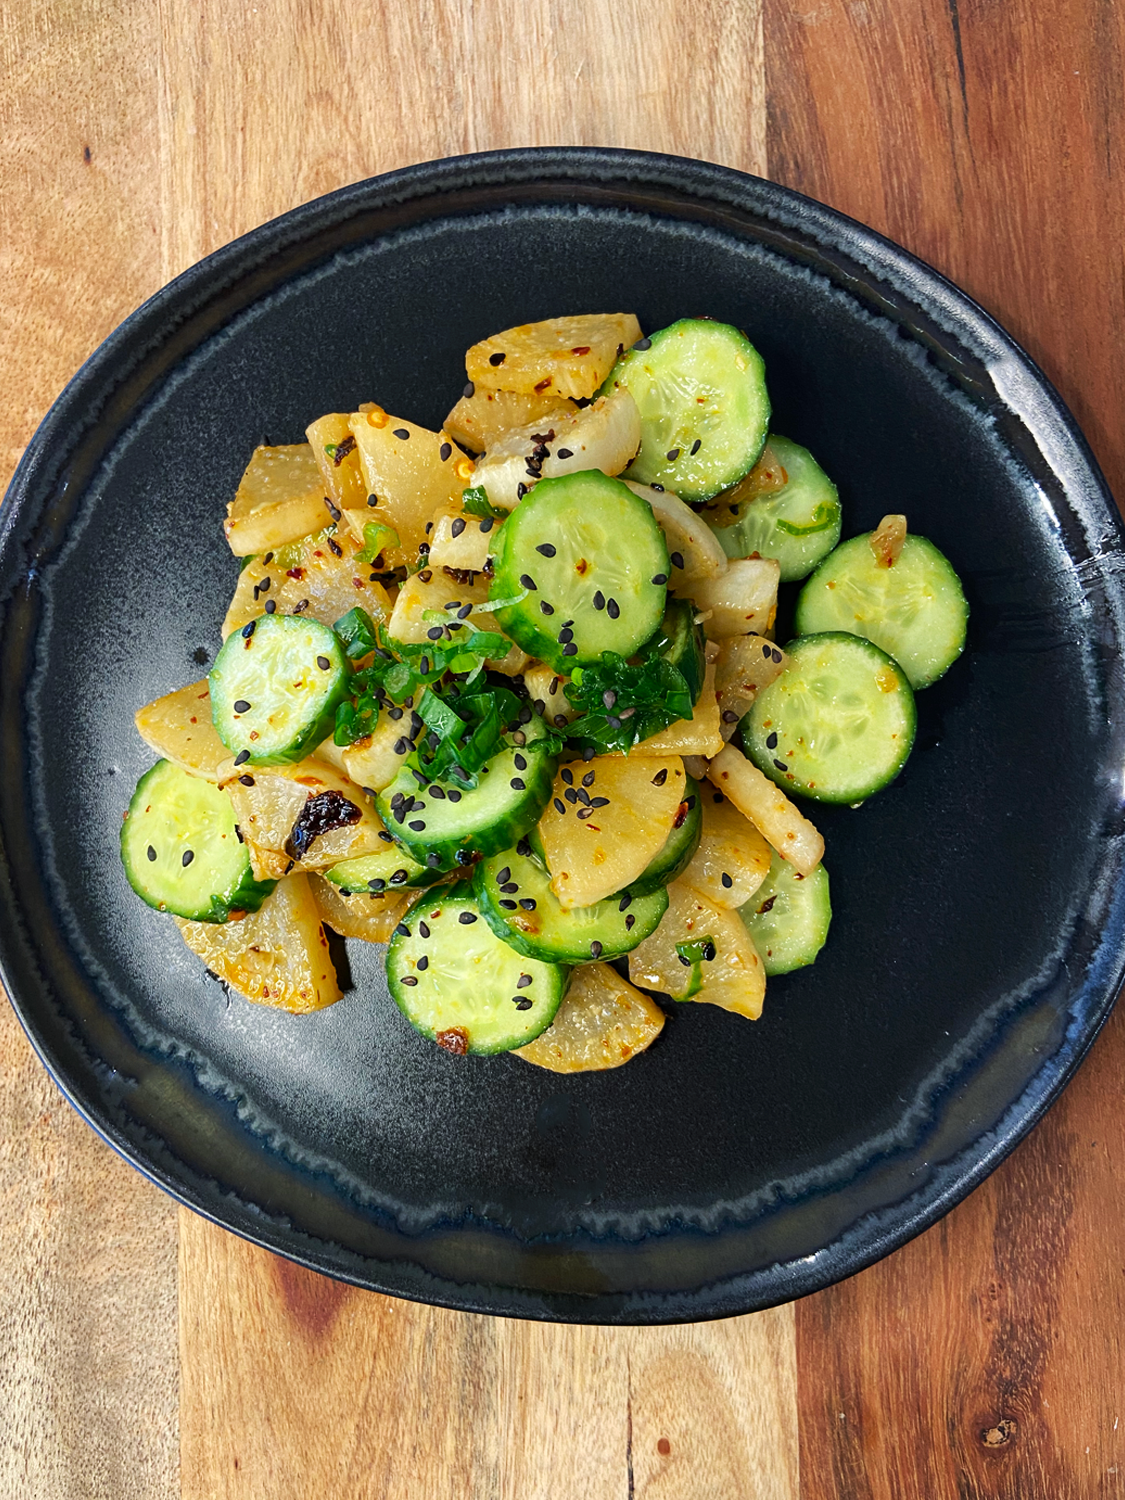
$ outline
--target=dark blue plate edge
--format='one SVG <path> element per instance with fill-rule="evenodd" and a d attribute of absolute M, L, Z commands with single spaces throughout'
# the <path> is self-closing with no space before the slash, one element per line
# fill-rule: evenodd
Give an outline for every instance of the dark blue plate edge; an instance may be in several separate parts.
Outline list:
<path fill-rule="evenodd" d="M 652 183 L 712 203 L 750 208 L 838 249 L 843 229 L 847 258 L 934 315 L 933 288 L 942 293 L 942 313 L 1016 362 L 1027 392 L 1037 396 L 1073 446 L 1084 485 L 1100 496 L 1111 529 L 1101 538 L 1120 554 L 1125 542 L 1113 502 L 1084 438 L 1048 380 L 992 318 L 938 273 L 872 231 L 796 193 L 719 166 L 645 153 L 576 148 L 489 153 L 428 163 L 339 190 L 253 231 L 182 274 L 137 309 L 84 364 L 43 420 L 17 469 L 0 524 L 0 552 L 7 553 L 24 499 L 37 479 L 53 490 L 77 444 L 71 424 L 69 445 L 58 441 L 65 411 L 100 380 L 104 364 L 126 358 L 126 375 L 116 384 L 115 397 L 151 348 L 150 325 L 165 318 L 166 305 L 187 299 L 182 322 L 212 297 L 216 279 L 228 285 L 322 227 L 340 223 L 381 202 L 405 202 L 470 186 L 526 185 L 548 177 L 607 183 Z M 530 1294 L 513 1287 L 448 1283 L 419 1270 L 419 1286 L 383 1285 L 291 1243 L 281 1247 L 272 1233 L 219 1216 L 138 1153 L 137 1144 L 81 1099 L 47 1037 L 16 1000 L 8 919 L 14 890 L 5 847 L 3 869 L 6 890 L 0 968 L 22 1026 L 65 1096 L 111 1146 L 179 1201 L 266 1248 L 355 1284 L 464 1310 L 584 1322 L 668 1322 L 727 1316 L 789 1300 L 860 1270 L 927 1227 L 983 1180 L 1043 1114 L 1075 1071 L 1107 1016 L 1125 971 L 1122 899 L 1118 880 L 1108 916 L 1111 961 L 1099 961 L 1071 1005 L 1071 1015 L 1082 1009 L 1085 1017 L 1005 1114 L 985 1151 L 964 1151 L 943 1166 L 947 1185 L 937 1193 L 924 1190 L 872 1216 L 893 1223 L 881 1233 L 865 1233 L 865 1250 L 849 1244 L 851 1230 L 814 1257 L 815 1266 L 780 1264 L 684 1293 Z M 1122 613 L 1121 582 L 1102 569 L 1101 584 Z M 962 1158 L 971 1154 L 975 1163 L 962 1171 Z"/>

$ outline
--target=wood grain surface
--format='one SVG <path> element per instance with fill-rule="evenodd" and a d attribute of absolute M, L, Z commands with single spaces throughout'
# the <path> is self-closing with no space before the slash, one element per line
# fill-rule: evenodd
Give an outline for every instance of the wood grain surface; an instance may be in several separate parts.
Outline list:
<path fill-rule="evenodd" d="M 541 1500 L 848 1500 L 962 1497 L 1062 1500 L 1125 1494 L 1125 1253 L 1125 1019 L 1112 1019 L 1065 1098 L 992 1179 L 932 1231 L 852 1281 L 789 1308 L 714 1324 L 659 1330 L 557 1328 L 450 1313 L 356 1292 L 296 1268 L 175 1207 L 99 1142 L 56 1092 L 9 1013 L 0 1017 L 3 1218 L 0 1225 L 0 1497 L 37 1500 L 305 1496 Z M 889 234 L 963 284 L 1033 352 L 1076 413 L 1118 493 L 1125 494 L 1123 13 L 1108 0 L 910 0 L 624 1 L 597 9 L 549 0 L 346 4 L 29 0 L 0 14 L 0 267 L 0 443 L 11 468 L 57 390 L 112 326 L 170 276 L 251 226 L 342 183 L 431 157 L 502 146 L 568 143 L 630 146 L 707 158 L 790 183 Z"/>

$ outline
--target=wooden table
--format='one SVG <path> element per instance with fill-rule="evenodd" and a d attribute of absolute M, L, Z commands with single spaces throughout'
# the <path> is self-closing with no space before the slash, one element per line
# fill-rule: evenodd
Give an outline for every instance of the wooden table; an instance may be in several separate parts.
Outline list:
<path fill-rule="evenodd" d="M 105 1147 L 60 1098 L 7 1011 L 0 1018 L 3 1225 L 0 1229 L 0 1496 L 14 1500 L 161 1497 L 509 1497 L 513 1500 L 981 1497 L 1056 1500 L 1125 1494 L 1125 1111 L 1125 1015 L 1110 1022 L 1077 1079 L 1047 1119 L 979 1191 L 925 1236 L 850 1282 L 787 1308 L 716 1324 L 635 1331 L 538 1326 L 432 1310 L 348 1289 L 293 1267 L 180 1210 Z M 256 224 L 336 186 L 426 158 L 520 144 L 610 144 L 699 156 L 774 178 L 818 197 L 890 235 L 955 279 L 1000 319 L 1044 367 L 1076 414 L 1117 493 L 1125 496 L 1125 122 L 1125 9 L 1101 0 L 713 0 L 623 0 L 594 7 L 543 0 L 329 0 L 251 5 L 230 0 L 22 0 L 0 16 L 2 441 L 11 466 L 66 378 L 122 317 L 182 268 Z"/>

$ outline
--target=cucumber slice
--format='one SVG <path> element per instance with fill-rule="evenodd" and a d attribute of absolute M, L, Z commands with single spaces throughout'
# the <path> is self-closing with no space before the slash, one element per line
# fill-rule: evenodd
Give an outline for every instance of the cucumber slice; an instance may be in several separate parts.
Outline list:
<path fill-rule="evenodd" d="M 322 873 L 345 894 L 392 894 L 395 890 L 429 886 L 438 879 L 440 873 L 419 862 L 395 843 L 391 835 L 386 833 L 379 835 L 385 846 L 377 852 L 342 861 Z"/>
<path fill-rule="evenodd" d="M 649 506 L 619 481 L 593 470 L 539 482 L 499 531 L 491 600 L 520 599 L 495 610 L 496 623 L 525 651 L 563 673 L 598 662 L 604 650 L 629 658 L 657 631 L 664 613 L 670 564 L 664 538 Z"/>
<path fill-rule="evenodd" d="M 702 801 L 700 784 L 690 777 L 686 777 L 683 798 L 677 817 L 664 845 L 639 877 L 627 889 L 635 897 L 641 897 L 664 888 L 679 876 L 691 861 L 700 842 L 702 827 Z"/>
<path fill-rule="evenodd" d="M 333 731 L 336 708 L 346 695 L 349 681 L 349 663 L 343 646 L 331 628 L 310 617 L 266 614 L 231 634 L 220 649 L 208 679 L 214 727 L 239 764 L 280 765 L 295 763 L 306 756 Z"/>
<path fill-rule="evenodd" d="M 550 796 L 556 763 L 539 742 L 520 748 L 510 748 L 491 758 L 480 770 L 478 787 L 466 790 L 454 777 L 433 782 L 421 781 L 411 760 L 375 801 L 386 828 L 417 864 L 435 874 L 451 871 L 512 846 L 535 826 Z"/>
<path fill-rule="evenodd" d="M 687 599 L 674 599 L 669 601 L 658 631 L 639 654 L 646 657 L 661 656 L 681 672 L 691 693 L 693 703 L 698 702 L 705 678 L 706 664 L 703 627 L 695 623 L 693 605 Z"/>
<path fill-rule="evenodd" d="M 630 391 L 640 412 L 642 437 L 639 453 L 625 472 L 627 478 L 648 485 L 659 484 L 687 501 L 705 501 L 744 478 L 759 458 L 767 436 L 770 410 L 762 358 L 743 333 L 733 326 L 706 319 L 684 319 L 638 342 L 617 364 L 602 389 L 604 394 L 622 386 Z"/>
<path fill-rule="evenodd" d="M 806 578 L 840 541 L 841 509 L 836 488 L 806 448 L 771 433 L 768 448 L 785 470 L 787 481 L 782 489 L 755 497 L 742 497 L 737 489 L 719 500 L 706 516 L 729 559 L 742 559 L 755 555 L 778 560 L 782 583 Z"/>
<path fill-rule="evenodd" d="M 969 610 L 958 575 L 938 548 L 924 537 L 908 534 L 900 556 L 890 568 L 877 563 L 867 534 L 847 540 L 826 558 L 802 590 L 797 604 L 796 625 L 798 632 L 847 631 L 870 640 L 900 663 L 915 690 L 923 688 L 939 679 L 964 650 Z"/>
<path fill-rule="evenodd" d="M 627 891 L 591 906 L 564 911 L 551 889 L 548 869 L 526 842 L 483 861 L 474 873 L 474 893 L 482 915 L 499 938 L 520 954 L 543 960 L 576 963 L 615 959 L 629 952 L 655 929 L 668 906 L 668 895 L 662 887 L 639 899 Z"/>
<path fill-rule="evenodd" d="M 857 804 L 888 784 L 899 773 L 912 748 L 916 720 L 914 698 L 908 679 L 896 661 L 867 640 L 844 633 L 826 633 L 799 637 L 786 648 L 789 658 L 785 671 L 760 693 L 739 727 L 745 752 L 759 768 L 785 790 L 827 802 Z"/>
<path fill-rule="evenodd" d="M 825 943 L 831 919 L 829 879 L 822 863 L 803 878 L 789 863 L 774 853 L 767 878 L 752 897 L 739 909 L 739 913 L 762 959 L 767 976 L 783 974 L 812 963 Z"/>
<path fill-rule="evenodd" d="M 482 916 L 466 882 L 425 895 L 397 926 L 389 944 L 386 967 L 391 996 L 416 1030 L 453 1054 L 491 1055 L 525 1045 L 549 1026 L 561 1002 L 569 973 L 565 967 L 523 956 L 496 936 Z"/>
<path fill-rule="evenodd" d="M 120 835 L 121 858 L 131 886 L 149 906 L 193 921 L 224 923 L 232 911 L 256 911 L 277 882 L 255 880 L 248 852 L 240 837 L 230 800 L 221 789 L 162 759 L 140 779 L 131 801 Z"/>

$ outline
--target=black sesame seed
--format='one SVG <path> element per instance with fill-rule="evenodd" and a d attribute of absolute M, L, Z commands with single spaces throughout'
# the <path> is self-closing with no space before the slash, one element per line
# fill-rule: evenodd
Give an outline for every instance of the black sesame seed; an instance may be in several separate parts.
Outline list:
<path fill-rule="evenodd" d="M 155 849 L 151 844 L 147 848 L 146 852 L 148 860 L 152 862 L 156 861 L 157 857 Z"/>
<path fill-rule="evenodd" d="M 490 517 L 486 517 L 479 522 L 479 529 L 482 534 L 487 534 L 492 530 L 495 523 L 494 518 Z"/>
<path fill-rule="evenodd" d="M 634 914 L 630 912 L 627 915 L 625 921 L 626 930 L 631 930 L 635 923 L 636 918 Z"/>
<path fill-rule="evenodd" d="M 400 440 L 407 440 L 410 436 L 409 430 L 405 428 L 397 428 L 393 430 L 393 435 Z"/>
<path fill-rule="evenodd" d="M 272 579 L 267 575 L 261 579 L 257 586 L 258 590 L 263 593 L 268 592 L 271 586 Z"/>
<path fill-rule="evenodd" d="M 401 982 L 404 986 L 413 987 L 417 986 L 418 982 L 416 977 L 407 975 L 402 978 Z"/>
<path fill-rule="evenodd" d="M 462 911 L 459 915 L 458 919 L 460 924 L 465 925 L 471 925 L 477 921 L 477 914 L 467 911 Z"/>
<path fill-rule="evenodd" d="M 277 607 L 275 599 L 271 599 L 267 600 L 265 606 L 265 611 L 267 615 L 272 615 L 276 610 Z"/>
<path fill-rule="evenodd" d="M 781 663 L 782 659 L 782 655 L 781 651 L 775 648 L 770 648 L 770 654 L 775 664 Z"/>
<path fill-rule="evenodd" d="M 391 719 L 397 722 L 403 718 L 404 714 L 404 710 L 400 707 L 394 705 L 388 712 Z"/>
<path fill-rule="evenodd" d="M 510 787 L 515 790 L 522 791 L 526 789 L 526 785 L 523 779 L 518 777 L 515 777 L 510 780 Z"/>
<path fill-rule="evenodd" d="M 564 645 L 570 643 L 573 639 L 573 630 L 567 627 L 565 627 L 559 631 L 558 642 Z"/>
<path fill-rule="evenodd" d="M 565 714 L 560 713 L 554 715 L 552 721 L 555 727 L 564 728 L 568 722 L 567 718 Z"/>
<path fill-rule="evenodd" d="M 239 778 L 240 783 L 247 786 L 255 786 L 255 780 L 253 776 L 246 774 Z"/>
<path fill-rule="evenodd" d="M 372 493 L 367 496 L 367 505 L 372 508 L 377 507 L 379 500 L 377 494 Z"/>
<path fill-rule="evenodd" d="M 256 620 L 252 620 L 245 626 L 244 626 L 241 633 L 244 638 L 249 639 L 253 634 L 256 627 Z"/>
<path fill-rule="evenodd" d="M 666 457 L 668 462 L 674 462 L 678 457 L 680 453 L 680 448 L 675 448 L 668 451 Z"/>
<path fill-rule="evenodd" d="M 331 662 L 326 656 L 318 655 L 316 659 L 318 668 L 323 671 L 328 671 L 331 666 Z"/>
<path fill-rule="evenodd" d="M 588 787 L 592 785 L 595 779 L 596 773 L 591 771 L 583 775 L 581 783 L 583 787 Z"/>
<path fill-rule="evenodd" d="M 459 803 L 462 798 L 462 793 L 454 787 L 447 792 L 447 800 L 454 804 Z"/>
<path fill-rule="evenodd" d="M 506 866 L 496 874 L 497 884 L 502 888 L 510 880 L 511 876 L 510 866 Z"/>
<path fill-rule="evenodd" d="M 603 951 L 603 946 L 601 942 L 597 940 L 593 940 L 590 945 L 590 953 L 593 958 L 599 959 Z"/>
<path fill-rule="evenodd" d="M 194 851 L 188 849 L 184 851 L 182 858 L 182 866 L 186 868 L 194 861 Z"/>
<path fill-rule="evenodd" d="M 467 619 L 472 610 L 472 602 L 462 605 L 457 614 L 457 619 L 462 620 Z"/>
<path fill-rule="evenodd" d="M 404 736 L 395 741 L 394 752 L 398 755 L 406 755 L 411 748 L 410 743 Z"/>
<path fill-rule="evenodd" d="M 506 353 L 502 352 L 498 352 L 491 355 L 489 359 L 490 365 L 494 367 L 500 366 L 506 358 Z"/>
<path fill-rule="evenodd" d="M 778 743 L 778 735 L 776 732 L 772 732 L 767 736 L 766 743 L 766 747 L 772 750 L 776 748 Z"/>
<path fill-rule="evenodd" d="M 451 533 L 454 538 L 458 537 L 463 533 L 466 528 L 466 522 L 463 517 L 457 517 L 452 521 Z"/>
<path fill-rule="evenodd" d="M 560 814 L 565 814 L 566 810 L 565 804 L 557 797 L 553 799 L 553 804 L 556 810 Z"/>
<path fill-rule="evenodd" d="M 516 852 L 523 857 L 529 857 L 531 853 L 531 847 L 529 842 L 525 837 L 517 843 Z"/>
<path fill-rule="evenodd" d="M 519 906 L 526 911 L 531 911 L 535 910 L 537 904 L 535 898 L 520 898 L 519 902 Z"/>
<path fill-rule="evenodd" d="M 652 577 L 651 582 L 655 585 L 663 585 L 667 583 L 668 579 L 668 575 L 664 573 L 658 573 Z"/>
<path fill-rule="evenodd" d="M 556 457 L 561 460 L 568 459 L 573 456 L 573 451 L 566 448 L 561 448 L 557 450 Z"/>
<path fill-rule="evenodd" d="M 679 551 L 670 553 L 670 561 L 674 567 L 682 570 L 685 565 L 684 558 Z"/>
<path fill-rule="evenodd" d="M 529 574 L 524 573 L 520 575 L 519 581 L 521 586 L 531 591 L 537 591 L 537 586 Z"/>
<path fill-rule="evenodd" d="M 786 763 L 774 757 L 773 764 L 777 769 L 783 772 L 787 772 L 789 768 Z"/>
<path fill-rule="evenodd" d="M 577 791 L 572 787 L 568 787 L 564 792 L 564 796 L 567 802 L 573 805 L 577 803 L 578 799 Z"/>
<path fill-rule="evenodd" d="M 576 816 L 578 820 L 585 820 L 591 816 L 594 810 L 592 807 L 582 807 L 577 810 Z"/>
<path fill-rule="evenodd" d="M 652 784 L 658 786 L 663 786 L 666 781 L 668 773 L 667 768 L 662 768 L 652 779 Z"/>
<path fill-rule="evenodd" d="M 329 496 L 324 496 L 324 503 L 333 521 L 338 522 L 341 517 L 341 511 L 332 502 Z"/>
<path fill-rule="evenodd" d="M 424 821 L 415 819 L 408 824 L 408 826 L 412 831 L 419 832 L 424 831 L 426 826 Z"/>
<path fill-rule="evenodd" d="M 739 715 L 735 712 L 729 709 L 723 711 L 721 717 L 723 722 L 727 724 L 732 724 L 738 721 Z"/>
<path fill-rule="evenodd" d="M 542 614 L 550 616 L 554 614 L 554 609 L 552 605 L 544 600 L 540 602 L 540 608 Z"/>
<path fill-rule="evenodd" d="M 368 881 L 368 889 L 375 894 L 380 894 L 385 890 L 387 882 L 383 879 L 379 878 L 374 878 Z"/>
<path fill-rule="evenodd" d="M 631 905 L 633 898 L 629 892 L 624 892 L 619 903 L 619 911 L 625 911 Z"/>
<path fill-rule="evenodd" d="M 418 960 L 416 966 L 418 970 L 423 972 L 428 969 L 429 960 L 427 956 L 423 955 Z"/>
<path fill-rule="evenodd" d="M 514 764 L 517 770 L 524 771 L 527 767 L 527 762 L 526 758 L 519 754 L 514 755 Z M 523 721 L 521 712 L 521 723 Z"/>
<path fill-rule="evenodd" d="M 528 724 L 533 716 L 533 712 L 530 706 L 525 704 L 520 710 L 518 717 L 519 724 L 524 725 Z M 517 759 L 517 767 L 522 770 L 526 768 L 526 760 L 521 764 Z"/>
<path fill-rule="evenodd" d="M 439 626 L 433 626 L 428 629 L 427 634 L 427 638 L 431 640 L 437 640 L 441 638 L 443 633 L 443 627 Z"/>
<path fill-rule="evenodd" d="M 677 955 L 681 964 L 686 967 L 691 967 L 691 960 L 683 954 L 681 953 Z"/>
<path fill-rule="evenodd" d="M 247 700 L 239 699 L 234 702 L 233 707 L 234 712 L 241 714 L 250 711 L 251 705 Z"/>
<path fill-rule="evenodd" d="M 526 1011 L 532 1008 L 533 1003 L 531 999 L 526 997 L 522 998 L 515 998 L 516 1008 L 522 1011 Z"/>
<path fill-rule="evenodd" d="M 236 767 L 245 763 L 250 758 L 250 752 L 246 749 L 242 749 L 234 759 L 234 764 Z"/>
<path fill-rule="evenodd" d="M 447 442 L 441 444 L 439 451 L 439 459 L 444 462 L 448 460 L 452 453 L 452 445 Z"/>
<path fill-rule="evenodd" d="M 326 540 L 328 546 L 335 556 L 339 557 L 343 557 L 343 548 L 335 541 L 333 537 L 329 536 Z"/>
<path fill-rule="evenodd" d="M 430 665 L 429 658 L 424 655 L 420 658 L 419 667 L 422 674 L 424 676 L 428 674 L 430 670 Z"/>
<path fill-rule="evenodd" d="M 707 942 L 704 946 L 702 956 L 705 961 L 710 962 L 715 960 L 717 951 L 713 942 Z"/>
<path fill-rule="evenodd" d="M 646 336 L 636 341 L 632 347 L 634 350 L 643 351 L 647 350 L 651 347 L 652 339 Z"/>
<path fill-rule="evenodd" d="M 606 608 L 606 612 L 611 619 L 617 619 L 620 615 L 620 607 L 615 599 L 611 598 L 607 600 Z"/>
<path fill-rule="evenodd" d="M 428 939 L 430 936 L 430 929 L 427 923 L 423 920 L 419 922 L 418 932 L 421 936 Z"/>
<path fill-rule="evenodd" d="M 475 382 L 469 381 L 465 386 L 463 390 L 463 399 L 471 399 L 475 393 Z"/>
<path fill-rule="evenodd" d="M 604 609 L 606 601 L 604 595 L 601 590 L 597 590 L 593 597 L 593 604 L 596 610 L 600 610 Z"/>
<path fill-rule="evenodd" d="M 586 746 L 582 752 L 582 757 L 584 761 L 591 761 L 595 756 L 595 749 L 591 746 Z"/>
<path fill-rule="evenodd" d="M 517 484 L 517 499 L 522 499 L 527 492 L 528 486 L 521 481 L 521 482 Z"/>
<path fill-rule="evenodd" d="M 610 800 L 610 799 L 603 797 L 595 797 L 590 799 L 589 806 L 593 809 L 608 805 Z"/>
<path fill-rule="evenodd" d="M 501 899 L 498 903 L 501 909 L 511 911 L 517 910 L 517 903 L 509 899 Z"/>
<path fill-rule="evenodd" d="M 446 792 L 438 784 L 432 784 L 428 790 L 428 795 L 432 798 L 438 800 L 445 800 L 446 796 Z"/>
<path fill-rule="evenodd" d="M 556 556 L 556 549 L 553 544 L 548 543 L 538 544 L 535 550 L 543 556 L 547 558 L 552 558 Z"/>
<path fill-rule="evenodd" d="M 578 648 L 572 641 L 563 646 L 562 654 L 564 657 L 569 656 L 573 656 L 577 654 Z"/>

